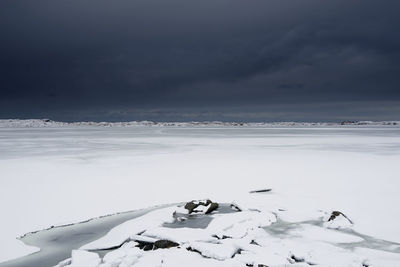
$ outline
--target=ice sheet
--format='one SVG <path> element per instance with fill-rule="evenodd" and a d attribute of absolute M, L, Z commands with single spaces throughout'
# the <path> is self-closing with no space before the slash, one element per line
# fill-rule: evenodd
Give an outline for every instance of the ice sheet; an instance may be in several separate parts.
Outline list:
<path fill-rule="evenodd" d="M 0 129 L 0 171 L 1 175 L 0 204 L 2 215 L 0 234 L 0 262 L 36 251 L 23 245 L 15 238 L 27 232 L 116 212 L 142 208 L 158 204 L 170 203 L 209 198 L 214 201 L 229 202 L 239 199 L 243 202 L 253 202 L 254 206 L 279 212 L 277 208 L 288 211 L 286 220 L 301 220 L 310 218 L 319 211 L 339 210 L 350 216 L 355 225 L 354 230 L 379 238 L 400 242 L 400 210 L 393 207 L 400 202 L 400 183 L 397 166 L 400 161 L 400 128 L 395 126 L 385 127 L 285 127 L 281 128 L 212 126 L 196 127 L 185 126 L 175 127 L 151 127 L 147 126 L 113 127 L 65 126 L 51 128 L 16 128 L 4 127 Z M 249 195 L 248 191 L 262 188 L 272 188 L 268 202 L 260 203 L 258 194 Z"/>

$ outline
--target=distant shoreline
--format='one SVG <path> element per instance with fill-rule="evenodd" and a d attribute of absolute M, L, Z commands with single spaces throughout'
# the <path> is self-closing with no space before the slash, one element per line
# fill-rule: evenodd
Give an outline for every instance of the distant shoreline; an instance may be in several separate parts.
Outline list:
<path fill-rule="evenodd" d="M 138 121 L 120 122 L 94 122 L 90 121 L 74 122 L 62 122 L 45 119 L 26 119 L 22 120 L 18 119 L 0 119 L 0 128 L 28 128 L 51 127 L 80 126 L 114 127 L 146 126 L 201 126 L 243 127 L 247 126 L 254 127 L 275 127 L 279 126 L 288 127 L 299 126 L 303 127 L 312 126 L 400 126 L 400 121 L 354 121 L 332 122 L 232 122 L 210 121 L 173 122 Z"/>

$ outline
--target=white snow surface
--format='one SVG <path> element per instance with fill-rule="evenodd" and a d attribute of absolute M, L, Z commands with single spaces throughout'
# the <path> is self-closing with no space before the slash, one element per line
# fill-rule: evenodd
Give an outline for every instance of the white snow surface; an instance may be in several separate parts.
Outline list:
<path fill-rule="evenodd" d="M 0 206 L 2 213 L 0 233 L 0 263 L 38 250 L 24 245 L 15 238 L 28 232 L 108 214 L 162 204 L 209 198 L 218 202 L 235 202 L 240 207 L 251 207 L 251 221 L 238 221 L 228 229 L 236 239 L 241 240 L 240 234 L 243 229 L 263 227 L 273 222 L 274 214 L 286 222 L 300 223 L 325 217 L 331 210 L 339 210 L 348 216 L 354 224 L 351 229 L 365 235 L 400 243 L 400 211 L 396 206 L 400 201 L 400 184 L 398 164 L 400 160 L 400 130 L 399 126 L 366 125 L 362 126 L 302 125 L 298 127 L 267 127 L 263 125 L 246 125 L 239 127 L 232 125 L 176 125 L 152 127 L 142 123 L 128 127 L 97 127 L 85 124 L 53 124 L 43 127 L 32 121 L 29 128 L 8 120 L 0 122 Z M 333 242 L 344 239 L 348 242 L 354 241 L 341 236 L 325 234 L 338 230 L 307 226 L 292 232 L 299 237 L 285 240 L 274 237 L 270 239 L 260 238 L 260 247 L 250 249 L 223 262 L 228 266 L 254 259 L 261 263 L 269 254 L 269 260 L 280 264 L 283 251 L 297 251 L 295 255 L 311 261 L 323 262 L 326 251 L 341 254 L 331 266 L 342 266 L 342 262 L 370 260 L 372 266 L 396 266 L 393 262 L 399 262 L 398 254 L 359 247 L 356 260 L 347 249 L 326 242 L 326 238 Z M 165 266 L 176 266 L 176 260 L 213 265 L 222 263 L 179 248 L 153 251 L 145 255 L 136 249 L 125 247 L 127 256 L 119 256 L 128 263 L 140 260 L 144 266 L 154 266 L 146 263 L 163 261 Z M 152 227 L 146 227 L 145 235 L 152 237 L 166 236 L 169 232 L 160 230 L 160 222 L 171 218 L 163 215 L 152 221 Z M 209 243 L 192 236 L 204 237 L 204 233 L 178 233 L 188 239 L 180 242 L 201 242 L 205 252 Z M 135 230 L 120 230 L 118 244 L 142 230 L 141 224 L 134 223 Z M 259 209 L 268 219 L 263 226 L 254 211 Z M 272 188 L 271 193 L 249 194 L 250 190 Z M 219 222 L 216 215 L 209 227 Z M 110 237 L 110 244 L 117 241 Z M 272 248 L 264 251 L 264 247 Z"/>
<path fill-rule="evenodd" d="M 98 255 L 99 254 L 89 252 L 82 250 L 73 250 L 71 253 L 71 258 L 67 260 L 62 262 L 56 266 L 54 267 L 61 267 L 65 266 L 74 267 L 95 267 L 99 266 L 102 261 Z"/>

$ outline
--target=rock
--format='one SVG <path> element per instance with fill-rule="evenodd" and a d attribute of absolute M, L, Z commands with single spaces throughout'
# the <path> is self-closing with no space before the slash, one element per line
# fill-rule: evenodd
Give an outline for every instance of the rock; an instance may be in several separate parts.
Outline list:
<path fill-rule="evenodd" d="M 187 209 L 189 214 L 193 213 L 194 212 L 200 212 L 195 209 L 199 207 L 199 206 L 203 206 L 205 207 L 209 206 L 209 207 L 205 212 L 205 214 L 208 214 L 217 209 L 218 209 L 218 203 L 210 201 L 209 199 L 204 202 L 205 201 L 198 201 L 198 202 L 193 200 L 185 204 L 184 208 Z"/>
<path fill-rule="evenodd" d="M 236 204 L 233 203 L 230 205 L 232 209 L 237 211 L 240 212 L 243 210 Z"/>
<path fill-rule="evenodd" d="M 248 192 L 251 193 L 263 193 L 272 191 L 272 189 L 261 189 L 259 190 L 255 190 Z"/>
<path fill-rule="evenodd" d="M 205 214 L 209 214 L 215 210 L 218 209 L 219 206 L 218 203 L 214 203 L 216 202 L 212 203 L 211 203 L 209 207 L 205 213 Z"/>
<path fill-rule="evenodd" d="M 260 246 L 255 240 L 253 240 L 249 243 L 255 245 Z"/>
<path fill-rule="evenodd" d="M 193 212 L 193 210 L 199 206 L 199 204 L 195 204 L 194 201 L 193 201 L 186 203 L 184 207 L 184 208 L 188 210 L 189 214 Z"/>
<path fill-rule="evenodd" d="M 208 206 L 208 205 L 212 204 L 212 201 L 208 199 L 207 198 L 206 202 L 200 202 L 200 205 Z"/>
<path fill-rule="evenodd" d="M 136 246 L 145 251 L 160 249 L 170 248 L 179 246 L 179 244 L 175 242 L 167 240 L 158 240 L 154 242 L 155 243 L 139 240 L 134 240 L 139 244 Z"/>
<path fill-rule="evenodd" d="M 220 236 L 219 236 L 215 234 L 213 235 L 212 236 L 212 237 L 217 238 L 219 240 L 228 239 L 232 238 L 232 237 L 224 235 Z"/>
<path fill-rule="evenodd" d="M 159 240 L 154 243 L 154 249 L 163 249 L 168 248 L 175 247 L 179 246 L 179 244 L 175 242 L 167 240 Z"/>
<path fill-rule="evenodd" d="M 329 217 L 323 225 L 328 228 L 333 229 L 340 229 L 352 227 L 353 223 L 346 215 L 339 211 L 333 211 Z"/>
<path fill-rule="evenodd" d="M 295 256 L 293 253 L 290 257 L 290 259 L 288 259 L 290 263 L 291 261 L 292 265 L 294 263 L 298 263 L 305 262 L 305 259 L 302 257 Z"/>
<path fill-rule="evenodd" d="M 186 250 L 193 252 L 200 253 L 198 254 L 202 255 L 200 251 L 193 248 L 189 246 L 189 247 L 186 248 Z"/>
<path fill-rule="evenodd" d="M 334 211 L 330 214 L 332 215 L 329 217 L 328 221 L 332 221 L 336 219 L 337 217 L 342 216 L 348 220 L 352 225 L 353 223 L 346 215 L 339 211 Z"/>
<path fill-rule="evenodd" d="M 153 247 L 155 247 L 151 244 L 146 244 L 145 246 L 144 244 L 143 250 L 146 251 L 153 250 Z"/>
<path fill-rule="evenodd" d="M 141 249 L 146 250 L 144 251 L 151 250 L 153 249 L 153 244 L 155 243 L 138 240 L 135 240 L 136 243 L 137 241 L 138 245 L 135 247 L 139 247 Z"/>

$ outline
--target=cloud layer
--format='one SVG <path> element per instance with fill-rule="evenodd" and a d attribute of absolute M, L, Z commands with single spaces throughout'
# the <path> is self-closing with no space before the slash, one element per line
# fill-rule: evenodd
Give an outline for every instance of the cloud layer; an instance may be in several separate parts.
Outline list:
<path fill-rule="evenodd" d="M 69 120 L 95 119 L 127 120 L 145 117 L 139 114 L 152 114 L 153 119 L 165 120 L 169 117 L 178 120 L 196 119 L 203 112 L 210 114 L 209 119 L 254 120 L 334 120 L 344 117 L 357 116 L 361 118 L 394 119 L 399 117 L 400 89 L 400 34 L 398 30 L 400 2 L 391 0 L 380 2 L 371 0 L 337 1 L 303 0 L 298 1 L 280 0 L 256 0 L 252 1 L 234 0 L 165 0 L 117 0 L 21 1 L 3 0 L 0 4 L 0 30 L 2 37 L 0 44 L 0 117 L 46 117 Z M 153 110 L 160 110 L 157 118 Z"/>

